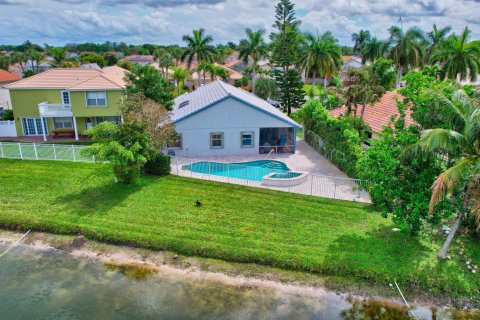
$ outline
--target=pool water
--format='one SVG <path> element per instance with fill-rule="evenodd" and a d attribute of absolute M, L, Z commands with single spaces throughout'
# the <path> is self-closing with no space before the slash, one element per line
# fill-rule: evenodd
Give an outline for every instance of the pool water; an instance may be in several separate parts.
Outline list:
<path fill-rule="evenodd" d="M 197 173 L 206 174 L 254 181 L 262 181 L 263 177 L 271 173 L 276 173 L 283 175 L 286 173 L 290 173 L 290 170 L 286 164 L 280 161 L 268 160 L 259 160 L 257 161 L 234 163 L 229 164 L 227 163 L 212 162 L 206 161 L 198 162 L 185 166 L 184 169 Z M 282 178 L 290 178 L 292 177 L 285 176 Z"/>

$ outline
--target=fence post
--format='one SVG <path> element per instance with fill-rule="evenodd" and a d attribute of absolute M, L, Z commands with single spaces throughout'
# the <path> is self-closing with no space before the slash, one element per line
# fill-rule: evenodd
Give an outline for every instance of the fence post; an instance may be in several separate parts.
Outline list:
<path fill-rule="evenodd" d="M 175 157 L 176 163 L 176 169 L 177 177 L 179 174 L 179 168 L 178 161 L 178 157 Z"/>
<path fill-rule="evenodd" d="M 4 158 L 5 157 L 4 154 L 3 145 L 1 141 L 0 143 L 0 149 L 1 157 Z"/>
<path fill-rule="evenodd" d="M 314 196 L 313 195 L 313 182 L 314 176 L 312 175 L 310 175 L 310 195 Z"/>
<path fill-rule="evenodd" d="M 37 147 L 36 143 L 33 144 L 34 148 L 35 160 L 38 160 Z"/>
<path fill-rule="evenodd" d="M 55 144 L 52 144 L 53 148 L 54 158 L 54 160 L 57 160 L 57 157 L 56 153 Z"/>
<path fill-rule="evenodd" d="M 76 161 L 75 150 L 74 145 L 72 145 L 73 160 L 75 162 Z"/>
<path fill-rule="evenodd" d="M 20 157 L 23 161 L 23 155 L 21 145 L 21 143 L 18 143 L 19 149 Z"/>
<path fill-rule="evenodd" d="M 336 197 L 337 184 L 335 178 L 334 180 L 335 185 L 334 190 L 334 199 L 338 199 Z"/>

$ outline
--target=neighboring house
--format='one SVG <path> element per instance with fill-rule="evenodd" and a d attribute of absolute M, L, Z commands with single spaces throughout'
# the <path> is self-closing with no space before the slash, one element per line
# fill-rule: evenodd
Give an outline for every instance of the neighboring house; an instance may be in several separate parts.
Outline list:
<path fill-rule="evenodd" d="M 363 120 L 372 130 L 372 138 L 377 138 L 380 132 L 386 127 L 392 125 L 392 117 L 396 115 L 397 119 L 400 114 L 397 105 L 397 100 L 403 100 L 403 98 L 396 90 L 386 92 L 379 101 L 373 104 L 370 104 L 366 107 Z M 345 106 L 328 111 L 330 115 L 335 117 L 344 116 L 347 110 L 346 106 Z M 405 111 L 405 125 L 408 126 L 414 124 L 410 108 Z M 358 105 L 357 116 L 359 117 L 361 112 L 362 106 Z"/>
<path fill-rule="evenodd" d="M 83 64 L 79 67 L 83 68 L 90 69 L 101 69 L 101 67 L 96 63 L 85 63 L 87 64 Z"/>
<path fill-rule="evenodd" d="M 344 79 L 346 76 L 347 72 L 349 68 L 358 68 L 362 67 L 361 58 L 356 56 L 344 56 L 346 55 L 342 56 L 342 63 L 343 61 L 342 67 L 339 73 L 339 75 L 340 79 Z"/>
<path fill-rule="evenodd" d="M 0 69 L 0 109 L 2 110 L 11 109 L 11 103 L 10 99 L 9 90 L 5 88 L 4 87 L 4 86 L 16 81 L 20 80 L 21 78 L 17 75 L 4 70 Z"/>
<path fill-rule="evenodd" d="M 124 77 L 126 70 L 116 66 L 102 69 L 64 68 L 55 68 L 10 84 L 5 87 L 10 90 L 10 94 L 17 132 L 18 136 L 43 136 L 45 141 L 52 133 L 63 131 L 71 132 L 76 138 L 86 130 L 103 121 L 111 121 L 116 122 L 120 121 L 120 104 L 123 98 L 125 85 Z"/>
<path fill-rule="evenodd" d="M 184 157 L 243 155 L 253 155 L 263 153 L 276 152 L 295 153 L 296 141 L 296 130 L 301 127 L 286 115 L 262 99 L 250 93 L 218 80 L 201 87 L 195 91 L 176 97 L 171 119 L 178 134 L 176 141 L 167 148 L 167 152 Z"/>
<path fill-rule="evenodd" d="M 155 62 L 154 61 L 153 55 L 130 55 L 122 59 L 122 61 L 129 61 L 129 62 L 138 64 L 143 65 L 151 65 Z"/>
<path fill-rule="evenodd" d="M 79 57 L 79 54 L 74 52 L 67 52 L 65 56 L 66 56 L 67 59 L 75 59 Z"/>

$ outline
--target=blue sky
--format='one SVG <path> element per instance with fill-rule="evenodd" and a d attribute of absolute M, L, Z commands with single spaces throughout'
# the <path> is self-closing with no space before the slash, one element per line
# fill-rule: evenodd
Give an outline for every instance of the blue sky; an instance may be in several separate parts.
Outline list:
<path fill-rule="evenodd" d="M 62 45 L 66 43 L 116 41 L 138 44 L 143 43 L 169 44 L 180 43 L 183 34 L 190 33 L 192 29 L 203 27 L 213 36 L 216 42 L 239 41 L 244 35 L 244 28 L 249 27 L 255 29 L 261 28 L 270 32 L 274 17 L 274 6 L 278 0 L 77 0 L 0 0 L 0 44 L 18 44 L 28 39 L 38 44 Z M 433 22 L 440 26 L 450 25 L 458 33 L 466 24 L 472 30 L 472 38 L 480 39 L 480 20 L 477 15 L 480 10 L 480 0 L 336 0 L 330 1 L 308 0 L 296 0 L 296 8 L 301 19 L 303 31 L 318 32 L 330 31 L 344 44 L 351 45 L 351 34 L 362 28 L 368 29 L 379 38 L 387 38 L 387 29 L 402 17 L 404 28 L 415 25 L 430 31 Z"/>

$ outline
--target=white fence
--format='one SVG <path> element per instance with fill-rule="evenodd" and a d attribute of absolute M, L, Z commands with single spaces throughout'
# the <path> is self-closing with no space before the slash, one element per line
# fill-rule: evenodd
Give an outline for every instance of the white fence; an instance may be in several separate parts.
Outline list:
<path fill-rule="evenodd" d="M 237 164 L 224 163 L 195 159 L 175 157 L 171 157 L 172 174 L 180 176 L 208 180 L 276 190 L 314 196 L 367 203 L 371 203 L 367 190 L 370 182 L 364 180 L 308 174 L 306 179 L 297 184 L 283 187 L 265 185 L 260 178 L 272 172 L 272 169 L 248 166 Z M 279 173 L 285 172 L 279 169 Z M 290 178 L 287 174 L 287 179 Z"/>
<path fill-rule="evenodd" d="M 94 162 L 94 157 L 84 156 L 81 152 L 86 146 L 51 144 L 16 143 L 10 142 L 0 142 L 0 157 L 3 158 L 30 160 L 60 160 L 67 161 L 90 162 Z"/>
<path fill-rule="evenodd" d="M 0 121 L 0 137 L 17 137 L 17 135 L 15 123 L 14 121 Z"/>
<path fill-rule="evenodd" d="M 197 159 L 171 157 L 171 173 L 180 176 L 262 188 L 314 196 L 360 202 L 371 203 L 367 191 L 370 182 L 364 180 L 316 175 L 307 173 L 307 178 L 284 187 L 264 185 L 262 177 L 270 173 L 275 172 L 283 174 L 285 179 L 294 179 L 292 173 L 286 173 L 282 168 L 276 169 L 208 161 Z M 0 142 L 0 158 L 32 160 L 56 160 L 86 162 L 95 162 L 94 157 L 86 156 L 81 153 L 85 146 L 53 144 L 43 144 Z"/>

